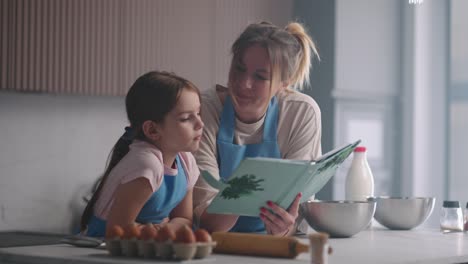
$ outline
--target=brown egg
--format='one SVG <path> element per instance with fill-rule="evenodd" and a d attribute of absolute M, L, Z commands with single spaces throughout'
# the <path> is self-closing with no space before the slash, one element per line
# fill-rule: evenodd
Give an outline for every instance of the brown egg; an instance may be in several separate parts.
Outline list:
<path fill-rule="evenodd" d="M 209 233 L 204 229 L 197 229 L 194 233 L 195 237 L 197 242 L 212 242 L 212 239 Z"/>
<path fill-rule="evenodd" d="M 159 231 L 156 238 L 156 241 L 161 242 L 170 241 L 174 241 L 176 237 L 176 235 L 174 231 L 169 225 L 164 225 Z"/>
<path fill-rule="evenodd" d="M 113 225 L 111 226 L 107 226 L 106 231 L 105 237 L 108 239 L 121 238 L 123 237 L 124 233 L 124 232 L 123 228 L 119 225 Z"/>
<path fill-rule="evenodd" d="M 136 223 L 132 223 L 124 227 L 124 234 L 123 238 L 125 239 L 138 238 L 140 237 L 141 231 L 137 224 Z"/>
<path fill-rule="evenodd" d="M 157 235 L 157 231 L 151 223 L 147 223 L 149 224 L 142 225 L 140 239 L 143 240 L 148 240 L 155 239 Z"/>
<path fill-rule="evenodd" d="M 178 231 L 176 237 L 175 242 L 180 243 L 192 243 L 196 242 L 196 239 L 194 234 L 191 228 L 186 225 L 185 225 L 180 229 Z"/>

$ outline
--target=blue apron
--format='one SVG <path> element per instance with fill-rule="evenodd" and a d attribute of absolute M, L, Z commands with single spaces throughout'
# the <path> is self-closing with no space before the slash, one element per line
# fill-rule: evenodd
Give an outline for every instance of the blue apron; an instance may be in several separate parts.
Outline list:
<path fill-rule="evenodd" d="M 187 191 L 187 178 L 184 169 L 178 156 L 176 156 L 176 160 L 178 172 L 177 176 L 169 175 L 165 175 L 160 187 L 152 195 L 142 208 L 135 221 L 139 223 L 158 223 L 162 222 L 164 218 L 168 217 L 170 213 L 182 200 L 184 198 Z M 92 215 L 88 225 L 87 236 L 104 237 L 106 228 L 106 220 L 104 220 Z"/>
<path fill-rule="evenodd" d="M 221 117 L 219 130 L 217 136 L 218 164 L 219 164 L 220 176 L 225 182 L 243 159 L 247 157 L 261 157 L 280 158 L 281 156 L 277 142 L 277 131 L 278 109 L 277 100 L 274 96 L 269 104 L 264 121 L 263 136 L 263 142 L 255 144 L 239 145 L 234 144 L 235 119 L 236 120 L 234 109 L 230 95 L 226 98 Z M 238 220 L 230 232 L 265 232 L 265 227 L 260 217 L 240 216 Z"/>

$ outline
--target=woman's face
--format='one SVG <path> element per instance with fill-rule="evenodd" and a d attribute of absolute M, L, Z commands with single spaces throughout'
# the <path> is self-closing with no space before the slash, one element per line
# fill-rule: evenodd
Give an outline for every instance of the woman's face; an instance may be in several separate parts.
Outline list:
<path fill-rule="evenodd" d="M 240 61 L 233 61 L 230 71 L 230 82 L 229 86 L 231 95 L 233 97 L 235 111 L 237 116 L 242 122 L 251 123 L 258 121 L 264 115 L 267 105 L 271 99 L 270 92 L 271 79 L 270 81 L 271 71 L 270 59 L 266 49 L 257 44 L 246 49 Z M 271 95 L 275 95 L 277 91 L 281 88 L 281 82 L 273 83 Z"/>

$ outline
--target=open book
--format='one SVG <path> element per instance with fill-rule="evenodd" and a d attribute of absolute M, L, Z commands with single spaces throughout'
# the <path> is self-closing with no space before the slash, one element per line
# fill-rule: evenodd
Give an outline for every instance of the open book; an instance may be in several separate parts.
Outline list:
<path fill-rule="evenodd" d="M 305 201 L 320 190 L 329 180 L 335 173 L 338 167 L 353 151 L 360 142 L 360 140 L 355 142 L 333 150 L 314 161 L 289 160 L 273 158 L 265 158 L 261 157 L 244 159 L 226 182 L 216 180 L 211 174 L 206 171 L 202 171 L 201 175 L 207 183 L 219 191 L 207 209 L 208 213 L 231 214 L 250 216 L 258 216 L 260 212 L 260 208 L 264 206 L 269 199 L 284 208 L 288 208 L 298 193 L 302 192 L 301 202 Z"/>

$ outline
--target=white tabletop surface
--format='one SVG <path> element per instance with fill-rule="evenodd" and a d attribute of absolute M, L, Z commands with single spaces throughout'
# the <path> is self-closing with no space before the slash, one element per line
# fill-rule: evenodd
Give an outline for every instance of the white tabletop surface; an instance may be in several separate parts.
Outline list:
<path fill-rule="evenodd" d="M 329 256 L 328 263 L 357 263 L 361 264 L 370 263 L 468 263 L 468 233 L 452 233 L 444 234 L 438 230 L 418 229 L 407 231 L 394 231 L 381 228 L 373 228 L 363 231 L 350 238 L 330 239 L 329 243 L 333 250 L 333 254 Z M 177 263 L 174 261 L 147 260 L 141 259 L 108 257 L 106 250 L 83 248 L 78 248 L 63 244 L 58 245 L 0 248 L 0 263 L 54 264 L 59 263 L 75 264 L 120 263 Z M 226 264 L 249 263 L 310 263 L 310 255 L 305 253 L 300 255 L 295 259 L 283 259 L 229 255 L 214 254 L 205 259 L 185 261 L 191 263 L 221 263 Z M 303 242 L 308 243 L 307 239 L 300 238 Z"/>

